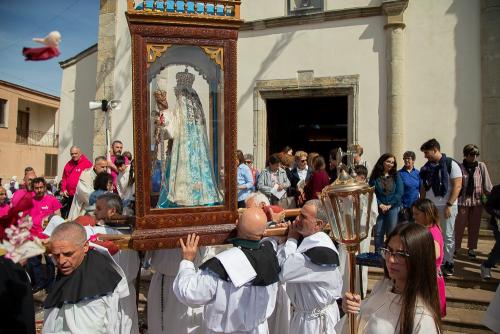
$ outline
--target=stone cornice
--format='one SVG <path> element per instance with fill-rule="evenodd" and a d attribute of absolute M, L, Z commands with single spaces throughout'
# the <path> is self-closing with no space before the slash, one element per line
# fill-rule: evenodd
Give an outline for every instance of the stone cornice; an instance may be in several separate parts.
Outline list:
<path fill-rule="evenodd" d="M 308 14 L 292 16 L 286 16 L 252 21 L 248 21 L 242 24 L 239 31 L 261 30 L 274 28 L 310 24 L 350 19 L 387 15 L 401 15 L 407 7 L 408 3 L 408 0 L 393 0 L 391 1 L 385 1 L 379 6 L 352 8 L 326 11 L 319 13 Z"/>
<path fill-rule="evenodd" d="M 389 1 L 384 1 L 381 6 L 384 14 L 388 16 L 398 16 L 403 14 L 403 13 L 406 9 L 408 5 L 408 0 L 391 0 Z"/>

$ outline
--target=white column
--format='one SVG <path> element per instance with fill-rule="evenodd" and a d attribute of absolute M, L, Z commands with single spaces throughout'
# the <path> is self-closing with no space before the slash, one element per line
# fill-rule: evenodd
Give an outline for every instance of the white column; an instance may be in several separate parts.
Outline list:
<path fill-rule="evenodd" d="M 405 118 L 404 106 L 405 100 L 405 70 L 405 44 L 404 31 L 405 25 L 403 21 L 403 13 L 407 6 L 407 1 L 387 1 L 382 4 L 384 12 L 387 16 L 387 24 L 383 27 L 386 29 L 387 43 L 387 69 L 388 69 L 387 82 L 387 151 L 393 153 L 397 159 L 402 158 L 402 155 L 406 149 L 404 132 Z"/>

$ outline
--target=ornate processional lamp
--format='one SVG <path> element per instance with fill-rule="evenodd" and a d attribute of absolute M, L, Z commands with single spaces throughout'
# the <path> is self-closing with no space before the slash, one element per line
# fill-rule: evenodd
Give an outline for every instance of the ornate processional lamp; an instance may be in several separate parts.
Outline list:
<path fill-rule="evenodd" d="M 356 253 L 359 249 L 359 245 L 361 241 L 368 237 L 369 224 L 374 188 L 363 182 L 358 182 L 343 169 L 341 169 L 338 179 L 333 183 L 323 189 L 319 196 L 322 203 L 326 210 L 331 230 L 336 241 L 346 246 L 349 262 L 349 292 L 355 293 L 355 285 L 356 273 L 355 269 L 356 261 Z M 356 316 L 349 313 L 349 319 L 350 333 L 353 334 L 357 333 Z M 348 167 L 353 167 L 351 166 L 352 157 L 348 157 Z"/>

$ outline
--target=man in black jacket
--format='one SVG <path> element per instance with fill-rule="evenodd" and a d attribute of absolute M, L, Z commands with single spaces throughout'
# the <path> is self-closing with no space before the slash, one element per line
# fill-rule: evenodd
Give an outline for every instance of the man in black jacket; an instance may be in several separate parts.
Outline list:
<path fill-rule="evenodd" d="M 486 261 L 482 263 L 481 268 L 481 277 L 484 279 L 491 279 L 491 268 L 495 266 L 499 262 L 500 258 L 500 234 L 498 222 L 498 219 L 500 219 L 500 184 L 493 187 L 487 202 L 485 206 L 486 211 L 491 215 L 490 221 L 490 225 L 493 231 L 495 239 L 495 244 L 490 253 Z"/>

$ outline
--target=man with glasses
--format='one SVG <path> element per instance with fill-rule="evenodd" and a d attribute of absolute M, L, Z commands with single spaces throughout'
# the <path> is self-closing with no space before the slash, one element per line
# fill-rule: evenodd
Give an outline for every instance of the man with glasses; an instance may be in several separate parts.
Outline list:
<path fill-rule="evenodd" d="M 413 221 L 412 212 L 412 204 L 419 198 L 420 184 L 420 175 L 419 170 L 414 167 L 416 156 L 413 151 L 408 151 L 403 154 L 403 159 L 404 165 L 398 172 L 400 176 L 404 186 L 404 192 L 402 198 L 402 206 L 399 215 L 399 222 L 408 222 Z"/>
<path fill-rule="evenodd" d="M 328 235 L 322 231 L 328 219 L 320 200 L 315 199 L 306 202 L 302 208 L 300 214 L 289 226 L 288 238 L 285 244 L 278 253 L 278 258 L 281 268 L 280 281 L 286 284 L 286 291 L 292 304 L 293 314 L 290 324 L 289 333 L 333 333 L 335 324 L 339 321 L 339 311 L 336 301 L 341 297 L 342 279 L 339 267 L 339 257 L 337 249 Z M 303 238 L 299 245 L 298 240 Z"/>
<path fill-rule="evenodd" d="M 292 176 L 290 181 L 291 183 L 291 192 L 295 193 L 296 197 L 297 207 L 301 207 L 305 201 L 305 195 L 304 190 L 305 184 L 311 176 L 313 170 L 308 167 L 307 160 L 308 156 L 306 152 L 302 151 L 296 151 L 295 156 L 296 166 L 291 170 Z"/>
<path fill-rule="evenodd" d="M 251 154 L 244 154 L 245 164 L 249 167 L 252 174 L 253 179 L 254 187 L 256 187 L 258 178 L 260 173 L 259 172 L 253 165 L 253 155 Z"/>

